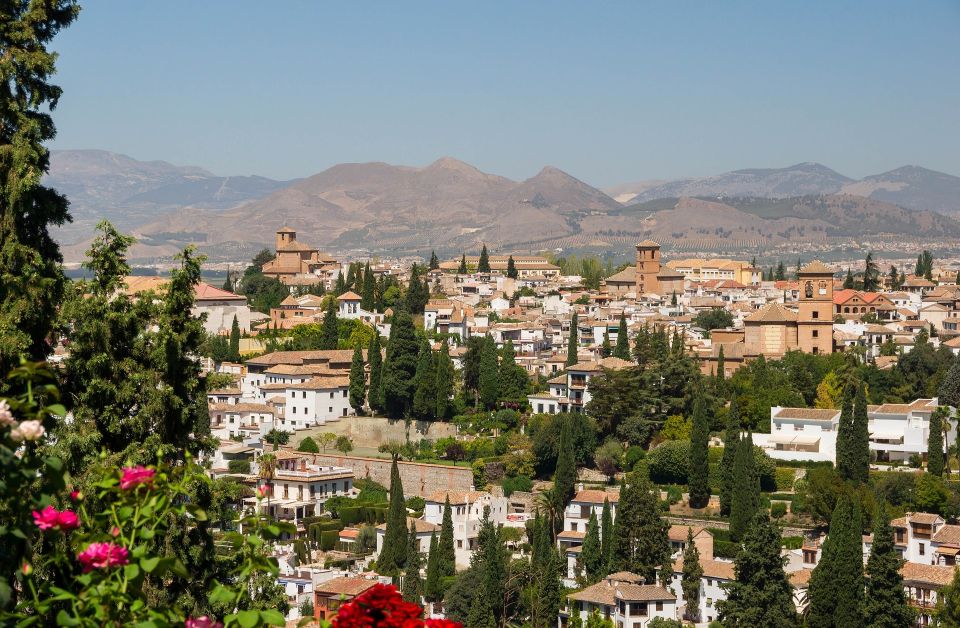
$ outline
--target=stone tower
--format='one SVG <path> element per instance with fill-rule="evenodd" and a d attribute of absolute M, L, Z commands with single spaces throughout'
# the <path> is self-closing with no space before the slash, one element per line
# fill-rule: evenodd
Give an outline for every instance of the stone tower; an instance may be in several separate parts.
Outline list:
<path fill-rule="evenodd" d="M 816 354 L 833 353 L 833 283 L 834 269 L 818 261 L 814 261 L 800 268 L 798 273 L 800 285 L 798 324 L 798 346 L 801 351 Z"/>
<path fill-rule="evenodd" d="M 652 293 L 659 294 L 660 288 L 658 277 L 660 270 L 660 244 L 651 240 L 646 240 L 636 245 L 636 263 L 635 278 L 636 284 L 635 289 L 638 296 L 645 293 Z"/>
<path fill-rule="evenodd" d="M 276 232 L 275 243 L 275 249 L 278 251 L 287 245 L 295 241 L 296 239 L 296 231 L 288 227 L 283 227 Z"/>

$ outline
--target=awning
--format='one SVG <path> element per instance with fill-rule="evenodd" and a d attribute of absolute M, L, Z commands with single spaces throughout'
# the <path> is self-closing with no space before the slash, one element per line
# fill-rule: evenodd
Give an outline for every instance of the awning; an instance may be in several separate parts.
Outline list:
<path fill-rule="evenodd" d="M 881 440 L 896 443 L 903 443 L 904 438 L 904 434 L 892 433 L 881 433 L 871 433 L 870 440 L 876 441 Z"/>
<path fill-rule="evenodd" d="M 935 549 L 935 553 L 942 555 L 951 556 L 955 556 L 960 552 L 960 548 L 952 547 L 939 547 Z"/>
<path fill-rule="evenodd" d="M 780 444 L 814 445 L 819 443 L 820 439 L 819 435 L 800 432 L 773 432 L 767 440 L 769 443 Z"/>

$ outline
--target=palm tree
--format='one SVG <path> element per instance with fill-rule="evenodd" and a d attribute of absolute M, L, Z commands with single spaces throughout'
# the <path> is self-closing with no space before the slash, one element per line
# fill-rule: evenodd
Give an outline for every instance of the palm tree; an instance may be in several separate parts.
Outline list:
<path fill-rule="evenodd" d="M 535 496 L 535 511 L 542 511 L 550 525 L 551 537 L 552 539 L 557 533 L 563 527 L 563 512 L 557 512 L 554 496 L 554 488 L 544 490 Z"/>
<path fill-rule="evenodd" d="M 268 516 L 271 508 L 272 486 L 272 481 L 275 475 L 277 461 L 275 454 L 264 454 L 260 456 L 259 467 L 259 477 L 269 488 L 267 494 Z"/>

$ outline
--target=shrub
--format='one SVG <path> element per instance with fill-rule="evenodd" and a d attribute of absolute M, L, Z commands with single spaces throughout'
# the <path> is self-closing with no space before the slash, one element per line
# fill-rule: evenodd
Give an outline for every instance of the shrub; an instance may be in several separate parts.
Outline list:
<path fill-rule="evenodd" d="M 228 461 L 228 468 L 231 473 L 248 474 L 250 470 L 251 465 L 249 460 L 243 459 L 233 459 Z"/>
<path fill-rule="evenodd" d="M 689 464 L 688 462 L 690 445 L 689 441 L 678 441 L 666 441 L 649 453 L 647 460 L 651 481 L 661 484 L 686 484 L 687 480 Z"/>
<path fill-rule="evenodd" d="M 782 538 L 782 547 L 785 549 L 792 550 L 799 549 L 803 546 L 804 538 L 801 536 L 787 536 Z"/>
<path fill-rule="evenodd" d="M 667 486 L 667 499 L 669 504 L 671 505 L 679 503 L 681 501 L 683 493 L 682 487 L 674 485 Z"/>
<path fill-rule="evenodd" d="M 771 504 L 770 511 L 771 516 L 775 519 L 779 519 L 786 515 L 787 511 L 787 504 L 783 502 L 774 502 Z"/>
<path fill-rule="evenodd" d="M 634 469 L 636 463 L 646 457 L 646 450 L 642 447 L 634 445 L 628 448 L 624 456 L 624 460 L 625 468 L 630 470 Z"/>
<path fill-rule="evenodd" d="M 526 476 L 520 476 L 516 477 L 508 477 L 504 478 L 502 488 L 503 486 L 504 495 L 508 497 L 516 491 L 529 492 L 532 490 L 532 479 Z"/>
<path fill-rule="evenodd" d="M 715 539 L 714 542 L 714 556 L 718 558 L 735 559 L 740 548 L 739 543 L 728 541 L 719 541 Z"/>
<path fill-rule="evenodd" d="M 791 468 L 776 467 L 775 472 L 775 483 L 777 491 L 787 491 L 792 490 L 795 477 L 795 471 Z"/>
<path fill-rule="evenodd" d="M 883 497 L 885 501 L 894 506 L 907 506 L 913 502 L 913 496 L 916 485 L 916 474 L 908 472 L 901 472 L 871 472 L 871 479 L 877 494 Z"/>
<path fill-rule="evenodd" d="M 473 481 L 474 486 L 477 490 L 481 490 L 487 484 L 486 473 L 486 465 L 482 459 L 478 459 L 472 463 Z"/>
<path fill-rule="evenodd" d="M 357 501 L 372 503 L 386 502 L 388 498 L 388 489 L 384 486 L 374 481 L 367 478 L 362 478 L 354 481 L 354 487 L 360 491 L 357 497 Z"/>
<path fill-rule="evenodd" d="M 406 508 L 415 512 L 423 513 L 425 506 L 425 501 L 422 497 L 414 496 L 406 499 L 405 504 Z"/>
<path fill-rule="evenodd" d="M 310 453 L 319 453 L 320 449 L 318 445 L 314 439 L 309 436 L 301 440 L 297 448 L 299 452 L 300 451 Z"/>

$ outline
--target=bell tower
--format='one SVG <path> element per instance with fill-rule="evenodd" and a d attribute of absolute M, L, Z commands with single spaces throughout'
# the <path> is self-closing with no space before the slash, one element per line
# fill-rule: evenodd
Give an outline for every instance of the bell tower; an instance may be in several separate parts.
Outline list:
<path fill-rule="evenodd" d="M 645 240 L 636 245 L 635 289 L 637 296 L 646 293 L 660 294 L 660 288 L 658 276 L 660 272 L 660 244 L 651 240 Z"/>
<path fill-rule="evenodd" d="M 833 283 L 834 269 L 818 261 L 814 261 L 800 268 L 798 274 L 800 285 L 798 325 L 798 344 L 801 351 L 816 354 L 833 353 Z"/>
<path fill-rule="evenodd" d="M 296 240 L 296 231 L 288 227 L 283 227 L 276 232 L 275 245 L 276 250 L 279 251 L 289 244 Z"/>

